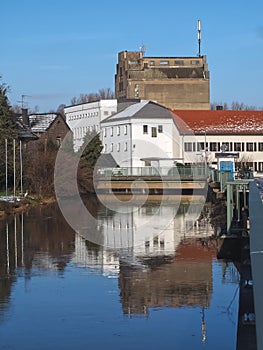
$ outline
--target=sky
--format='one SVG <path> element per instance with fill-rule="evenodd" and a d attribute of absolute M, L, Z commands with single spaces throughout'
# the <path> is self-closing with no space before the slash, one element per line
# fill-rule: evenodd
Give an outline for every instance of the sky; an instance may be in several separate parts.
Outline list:
<path fill-rule="evenodd" d="M 197 21 L 201 20 L 201 55 L 206 55 L 210 74 L 210 103 L 230 103 L 235 101 L 259 108 L 263 108 L 263 71 L 262 66 L 263 44 L 263 0 L 245 1 L 241 0 L 199 1 L 194 0 L 182 1 L 171 0 L 161 1 L 136 0 L 130 1 L 110 0 L 91 1 L 85 0 L 2 0 L 0 6 L 1 39 L 0 70 L 1 82 L 10 86 L 8 95 L 11 105 L 21 105 L 22 95 L 25 104 L 32 110 L 37 106 L 38 111 L 42 113 L 57 109 L 60 104 L 70 105 L 73 97 L 109 88 L 114 92 L 114 82 L 118 53 L 125 50 L 138 52 L 143 44 L 146 48 L 145 56 L 175 57 L 198 56 Z"/>

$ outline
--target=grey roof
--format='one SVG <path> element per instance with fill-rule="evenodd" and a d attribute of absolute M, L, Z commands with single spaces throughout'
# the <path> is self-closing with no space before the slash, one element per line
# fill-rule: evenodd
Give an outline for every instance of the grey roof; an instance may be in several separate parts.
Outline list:
<path fill-rule="evenodd" d="M 111 154 L 102 153 L 99 158 L 96 164 L 96 167 L 99 168 L 113 168 L 117 167 L 117 164 L 115 160 Z"/>
<path fill-rule="evenodd" d="M 29 115 L 29 119 L 30 125 L 32 132 L 45 132 L 59 115 L 58 113 L 48 113 L 46 114 L 33 114 Z"/>
<path fill-rule="evenodd" d="M 156 103 L 152 101 L 145 100 L 138 103 L 133 104 L 126 108 L 120 112 L 113 115 L 105 119 L 101 122 L 101 124 L 113 121 L 128 120 L 132 118 L 136 118 L 140 119 L 147 118 L 172 118 L 171 112 L 167 108 Z"/>

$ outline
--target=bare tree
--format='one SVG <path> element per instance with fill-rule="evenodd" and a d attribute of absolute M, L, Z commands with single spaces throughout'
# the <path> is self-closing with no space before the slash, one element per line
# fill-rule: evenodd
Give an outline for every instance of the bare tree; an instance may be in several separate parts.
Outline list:
<path fill-rule="evenodd" d="M 83 103 L 94 102 L 103 99 L 114 99 L 115 97 L 115 95 L 113 91 L 109 88 L 105 88 L 101 89 L 96 93 L 80 94 L 78 98 L 77 97 L 73 97 L 71 100 L 71 104 L 74 105 Z"/>
<path fill-rule="evenodd" d="M 210 108 L 212 110 L 216 110 L 218 106 L 221 106 L 221 109 L 226 110 L 230 109 L 231 110 L 263 110 L 262 106 L 261 108 L 251 105 L 247 105 L 242 102 L 234 101 L 231 104 L 231 108 L 229 108 L 227 103 L 225 101 L 224 103 L 220 102 L 215 102 L 211 103 Z"/>

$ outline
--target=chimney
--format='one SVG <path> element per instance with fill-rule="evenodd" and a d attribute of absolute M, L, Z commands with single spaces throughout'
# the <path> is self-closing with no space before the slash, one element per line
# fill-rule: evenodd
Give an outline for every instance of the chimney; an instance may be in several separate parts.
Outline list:
<path fill-rule="evenodd" d="M 24 125 L 29 126 L 29 125 L 28 109 L 27 108 L 22 108 L 22 121 Z"/>

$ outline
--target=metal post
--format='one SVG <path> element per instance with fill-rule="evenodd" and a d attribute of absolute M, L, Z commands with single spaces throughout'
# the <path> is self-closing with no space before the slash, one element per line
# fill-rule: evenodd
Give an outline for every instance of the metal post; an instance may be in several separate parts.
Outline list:
<path fill-rule="evenodd" d="M 227 234 L 230 234 L 230 229 L 232 221 L 233 215 L 233 195 L 232 188 L 231 184 L 227 184 Z"/>
<path fill-rule="evenodd" d="M 23 166 L 22 162 L 23 164 L 22 159 L 22 143 L 20 139 L 20 181 L 21 195 L 23 195 Z"/>
<path fill-rule="evenodd" d="M 16 195 L 16 172 L 15 157 L 15 139 L 13 139 L 13 184 L 14 198 Z"/>
<path fill-rule="evenodd" d="M 240 196 L 239 191 L 239 185 L 236 185 L 236 203 L 237 217 L 237 221 L 240 222 L 240 201 L 239 194 Z"/>
<path fill-rule="evenodd" d="M 5 139 L 5 164 L 6 162 L 5 166 L 6 180 L 6 198 L 8 194 L 8 164 L 7 149 L 7 139 Z"/>

